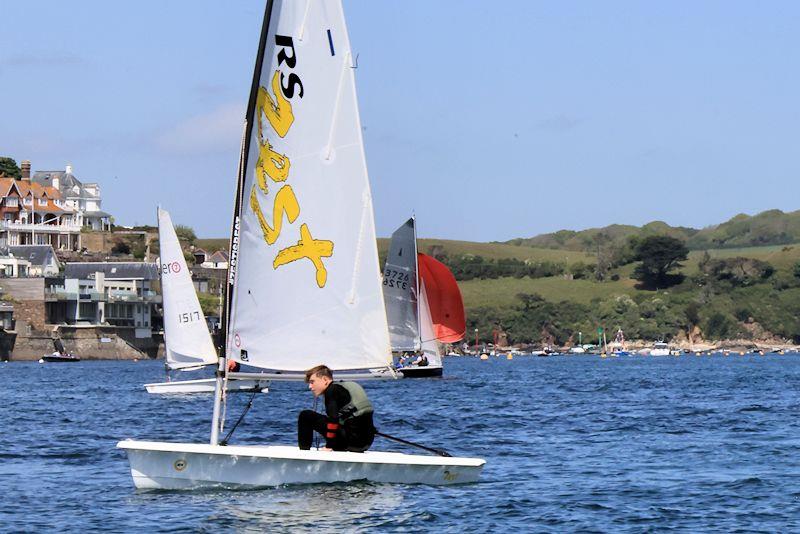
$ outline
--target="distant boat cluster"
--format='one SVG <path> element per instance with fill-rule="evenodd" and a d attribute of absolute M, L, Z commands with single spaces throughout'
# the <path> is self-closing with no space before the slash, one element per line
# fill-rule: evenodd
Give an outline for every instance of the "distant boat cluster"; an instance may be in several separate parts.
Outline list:
<path fill-rule="evenodd" d="M 445 355 L 449 357 L 477 357 L 484 361 L 495 358 L 504 358 L 510 360 L 516 357 L 584 356 L 593 356 L 602 358 L 633 357 L 649 356 L 653 357 L 672 356 L 745 356 L 790 355 L 800 354 L 800 347 L 761 349 L 720 349 L 698 350 L 671 348 L 667 343 L 659 342 L 650 347 L 635 351 L 617 350 L 606 352 L 594 345 L 587 345 L 556 349 L 546 347 L 540 350 L 522 350 L 504 347 L 505 348 L 483 347 L 478 350 L 470 349 L 460 352 L 450 352 Z"/>

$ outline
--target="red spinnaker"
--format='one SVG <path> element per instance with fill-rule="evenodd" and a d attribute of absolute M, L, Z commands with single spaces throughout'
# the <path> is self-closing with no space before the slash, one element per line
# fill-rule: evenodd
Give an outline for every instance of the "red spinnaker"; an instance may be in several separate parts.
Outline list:
<path fill-rule="evenodd" d="M 418 271 L 420 279 L 424 282 L 435 335 L 438 340 L 445 343 L 451 343 L 459 341 L 464 337 L 466 328 L 463 302 L 461 294 L 454 276 L 446 266 L 432 257 L 418 252 Z"/>

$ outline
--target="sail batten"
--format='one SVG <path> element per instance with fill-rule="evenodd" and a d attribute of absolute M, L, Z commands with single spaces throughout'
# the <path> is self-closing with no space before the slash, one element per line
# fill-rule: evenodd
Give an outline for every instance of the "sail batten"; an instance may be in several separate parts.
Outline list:
<path fill-rule="evenodd" d="M 372 203 L 361 136 L 353 73 L 346 63 L 350 48 L 339 1 L 310 4 L 275 0 L 265 19 L 265 39 L 251 101 L 255 102 L 245 150 L 236 219 L 241 227 L 233 234 L 238 243 L 237 260 L 231 281 L 227 333 L 227 355 L 234 360 L 265 369 L 299 371 L 324 362 L 335 370 L 387 367 L 392 361 L 380 282 Z M 328 30 L 336 37 L 337 54 L 331 55 Z"/>

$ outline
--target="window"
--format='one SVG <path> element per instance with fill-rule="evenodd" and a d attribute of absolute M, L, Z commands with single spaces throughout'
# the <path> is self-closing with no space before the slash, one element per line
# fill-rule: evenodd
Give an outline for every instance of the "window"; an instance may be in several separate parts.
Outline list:
<path fill-rule="evenodd" d="M 79 316 L 83 318 L 89 318 L 93 319 L 95 315 L 95 305 L 92 303 L 79 303 Z"/>
<path fill-rule="evenodd" d="M 6 197 L 5 200 L 5 205 L 9 207 L 17 207 L 18 205 L 18 198 L 16 197 Z"/>
<path fill-rule="evenodd" d="M 43 198 L 39 198 L 41 199 L 38 199 L 38 205 L 41 206 L 46 206 L 47 204 L 47 199 Z"/>

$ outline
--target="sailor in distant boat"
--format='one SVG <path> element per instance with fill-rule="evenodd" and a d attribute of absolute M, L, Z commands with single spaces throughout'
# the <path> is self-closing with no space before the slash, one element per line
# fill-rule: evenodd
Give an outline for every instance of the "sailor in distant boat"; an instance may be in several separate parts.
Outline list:
<path fill-rule="evenodd" d="M 411 364 L 421 367 L 428 366 L 429 362 L 426 355 L 420 351 L 419 352 L 418 350 L 416 359 Z"/>
<path fill-rule="evenodd" d="M 324 396 L 326 415 L 310 410 L 301 411 L 298 420 L 298 444 L 300 449 L 309 450 L 312 444 L 314 431 L 326 437 L 326 445 L 323 450 L 363 452 L 369 448 L 374 440 L 375 430 L 373 423 L 373 407 L 362 387 L 354 382 L 334 383 L 332 370 L 322 364 L 307 371 L 305 379 L 315 397 Z"/>

